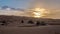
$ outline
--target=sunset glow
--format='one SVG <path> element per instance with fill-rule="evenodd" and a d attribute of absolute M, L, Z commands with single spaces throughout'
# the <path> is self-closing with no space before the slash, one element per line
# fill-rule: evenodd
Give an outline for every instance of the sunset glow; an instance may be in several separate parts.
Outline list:
<path fill-rule="evenodd" d="M 45 9 L 35 8 L 33 12 L 33 17 L 38 18 L 45 16 L 44 13 L 45 13 Z"/>

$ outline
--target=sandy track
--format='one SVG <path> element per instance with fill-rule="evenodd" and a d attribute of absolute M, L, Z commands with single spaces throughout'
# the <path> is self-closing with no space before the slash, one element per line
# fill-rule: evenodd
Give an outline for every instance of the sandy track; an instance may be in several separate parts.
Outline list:
<path fill-rule="evenodd" d="M 44 26 L 32 27 L 1 27 L 0 30 L 0 34 L 60 34 L 60 25 L 54 25 L 50 26 Z"/>

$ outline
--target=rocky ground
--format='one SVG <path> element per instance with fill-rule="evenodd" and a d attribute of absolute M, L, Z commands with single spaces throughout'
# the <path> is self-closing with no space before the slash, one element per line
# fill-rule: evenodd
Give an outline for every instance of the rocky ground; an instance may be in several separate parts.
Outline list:
<path fill-rule="evenodd" d="M 50 19 L 50 18 L 48 19 L 44 18 L 46 19 L 42 18 L 43 19 L 39 18 L 41 19 L 37 18 L 26 17 L 14 16 L 8 16 L 0 15 L 0 34 L 60 34 L 60 19 Z M 22 22 L 22 20 L 23 20 L 23 21 Z M 36 23 L 37 23 L 37 24 L 36 25 Z M 27 25 L 26 26 L 26 24 L 27 24 Z M 21 26 L 22 25 L 24 26 Z"/>

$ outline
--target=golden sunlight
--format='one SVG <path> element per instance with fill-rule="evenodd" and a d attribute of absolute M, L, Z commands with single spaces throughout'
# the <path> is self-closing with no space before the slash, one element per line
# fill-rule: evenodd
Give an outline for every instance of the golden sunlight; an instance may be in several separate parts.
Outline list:
<path fill-rule="evenodd" d="M 46 15 L 44 15 L 45 9 L 35 8 L 33 12 L 33 17 L 38 18 L 39 18 Z"/>

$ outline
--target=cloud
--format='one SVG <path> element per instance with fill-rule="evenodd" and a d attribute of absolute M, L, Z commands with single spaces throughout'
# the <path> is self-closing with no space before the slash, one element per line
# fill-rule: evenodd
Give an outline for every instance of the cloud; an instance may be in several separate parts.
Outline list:
<path fill-rule="evenodd" d="M 1 10 L 1 6 L 0 8 Z"/>
<path fill-rule="evenodd" d="M 28 16 L 27 12 L 22 11 L 10 10 L 0 10 L 0 15 L 10 15 L 21 16 L 27 16 L 28 18 L 29 14 Z"/>
<path fill-rule="evenodd" d="M 29 11 L 23 11 L 11 10 L 0 10 L 0 15 L 11 15 L 20 16 L 24 16 L 31 17 L 32 14 L 31 13 L 33 12 Z M 50 15 L 49 13 L 45 18 L 52 18 L 57 19 L 55 18 L 60 19 L 60 15 L 59 17 L 60 13 L 60 10 L 48 10 L 50 11 Z"/>

